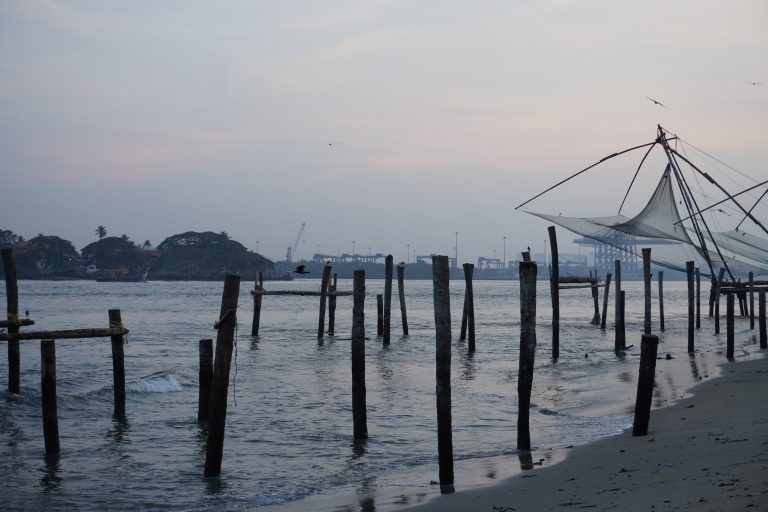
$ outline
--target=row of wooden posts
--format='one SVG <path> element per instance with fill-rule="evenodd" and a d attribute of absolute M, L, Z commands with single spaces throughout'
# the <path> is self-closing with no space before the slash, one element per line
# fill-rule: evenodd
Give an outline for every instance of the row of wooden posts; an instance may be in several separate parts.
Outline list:
<path fill-rule="evenodd" d="M 56 405 L 55 376 L 55 339 L 109 336 L 112 340 L 115 399 L 114 417 L 125 418 L 125 380 L 123 362 L 123 345 L 127 331 L 122 324 L 119 310 L 109 310 L 109 329 L 18 333 L 20 326 L 34 324 L 18 320 L 18 297 L 12 253 L 3 252 L 8 302 L 8 333 L 0 336 L 9 341 L 9 368 L 13 369 L 12 352 L 18 353 L 18 339 L 41 339 L 43 402 L 43 418 L 46 453 L 59 453 Z M 225 279 L 220 312 L 216 327 L 218 331 L 215 352 L 211 338 L 199 341 L 200 360 L 198 420 L 209 422 L 204 476 L 218 476 L 221 470 L 229 377 L 236 324 L 240 279 L 238 275 L 228 275 Z M 327 299 L 329 310 L 329 334 L 334 330 L 336 297 L 353 295 L 352 352 L 352 400 L 353 434 L 356 440 L 367 438 L 365 371 L 365 336 L 364 317 L 365 275 L 363 270 L 355 270 L 352 291 L 338 291 L 336 275 L 331 281 L 331 266 L 325 266 L 319 292 L 264 290 L 261 275 L 256 278 L 252 335 L 258 335 L 262 297 L 266 295 L 319 295 L 321 299 L 318 338 L 322 342 Z M 436 386 L 439 476 L 442 492 L 450 492 L 454 488 L 451 413 L 451 331 L 448 256 L 433 256 L 433 288 L 436 340 Z M 521 326 L 518 383 L 518 450 L 530 452 L 529 410 L 535 354 L 536 282 L 537 266 L 525 252 L 524 262 L 519 265 Z M 645 314 L 633 435 L 644 435 L 647 431 L 658 338 L 650 333 L 650 249 L 643 249 Z M 386 258 L 385 294 L 377 296 L 377 330 L 386 346 L 389 342 L 392 269 L 392 256 Z M 559 338 L 559 290 L 573 287 L 558 285 L 555 228 L 550 228 L 553 251 L 551 274 L 553 358 L 557 359 Z M 469 333 L 469 350 L 475 350 L 474 309 L 472 287 L 473 264 L 464 264 L 464 272 L 466 283 L 460 340 Z M 616 350 L 624 349 L 624 292 L 620 288 L 620 262 L 616 261 Z M 602 321 L 597 310 L 597 278 L 590 279 L 596 314 L 592 321 L 605 329 L 608 295 L 611 277 L 610 272 L 606 279 Z M 733 322 L 734 296 L 742 289 L 734 288 L 728 292 L 728 357 L 733 358 Z M 693 263 L 688 261 L 689 317 L 689 351 L 693 351 Z M 404 335 L 408 334 L 403 283 L 404 266 L 398 265 L 398 285 Z M 765 348 L 765 290 L 761 289 L 759 295 L 760 347 Z M 9 389 L 18 394 L 18 370 L 14 389 L 11 369 L 9 373 Z M 660 312 L 663 319 L 662 273 L 660 273 Z M 716 300 L 714 312 L 719 311 Z M 697 314 L 696 325 L 701 325 Z"/>

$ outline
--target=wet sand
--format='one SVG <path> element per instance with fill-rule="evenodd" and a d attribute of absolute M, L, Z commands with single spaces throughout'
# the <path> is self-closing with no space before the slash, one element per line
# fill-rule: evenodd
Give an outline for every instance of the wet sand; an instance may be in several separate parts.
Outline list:
<path fill-rule="evenodd" d="M 566 460 L 556 465 L 535 468 L 492 487 L 479 488 L 437 497 L 426 504 L 401 510 L 428 512 L 478 511 L 517 512 L 586 510 L 647 511 L 684 510 L 709 511 L 768 510 L 768 359 L 757 353 L 752 360 L 726 363 L 721 367 L 721 376 L 704 382 L 694 388 L 691 397 L 677 401 L 673 406 L 652 410 L 648 436 L 632 437 L 631 431 L 573 449 Z"/>

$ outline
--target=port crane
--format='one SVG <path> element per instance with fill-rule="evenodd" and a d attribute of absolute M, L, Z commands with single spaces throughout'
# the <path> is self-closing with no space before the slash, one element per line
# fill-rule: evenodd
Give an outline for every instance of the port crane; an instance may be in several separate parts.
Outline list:
<path fill-rule="evenodd" d="M 306 223 L 303 221 L 293 244 L 287 248 L 286 258 L 286 262 L 291 263 L 296 255 L 297 251 Z"/>

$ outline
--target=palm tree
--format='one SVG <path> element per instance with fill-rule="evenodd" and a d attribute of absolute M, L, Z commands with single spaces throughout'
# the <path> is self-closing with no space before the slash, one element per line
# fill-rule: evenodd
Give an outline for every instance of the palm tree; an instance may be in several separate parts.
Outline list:
<path fill-rule="evenodd" d="M 143 244 L 145 251 L 148 251 L 151 247 L 151 243 L 149 240 L 145 240 Z"/>
<path fill-rule="evenodd" d="M 107 229 L 102 225 L 98 225 L 95 231 L 96 236 L 100 239 L 98 240 L 100 240 L 107 236 Z"/>

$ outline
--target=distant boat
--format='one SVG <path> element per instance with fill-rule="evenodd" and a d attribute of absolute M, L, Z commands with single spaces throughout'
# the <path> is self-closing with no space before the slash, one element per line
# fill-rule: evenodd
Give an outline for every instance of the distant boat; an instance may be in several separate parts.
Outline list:
<path fill-rule="evenodd" d="M 97 282 L 146 282 L 148 277 L 149 270 L 149 266 L 146 265 L 133 272 L 132 272 L 125 268 L 101 270 L 96 279 Z"/>

